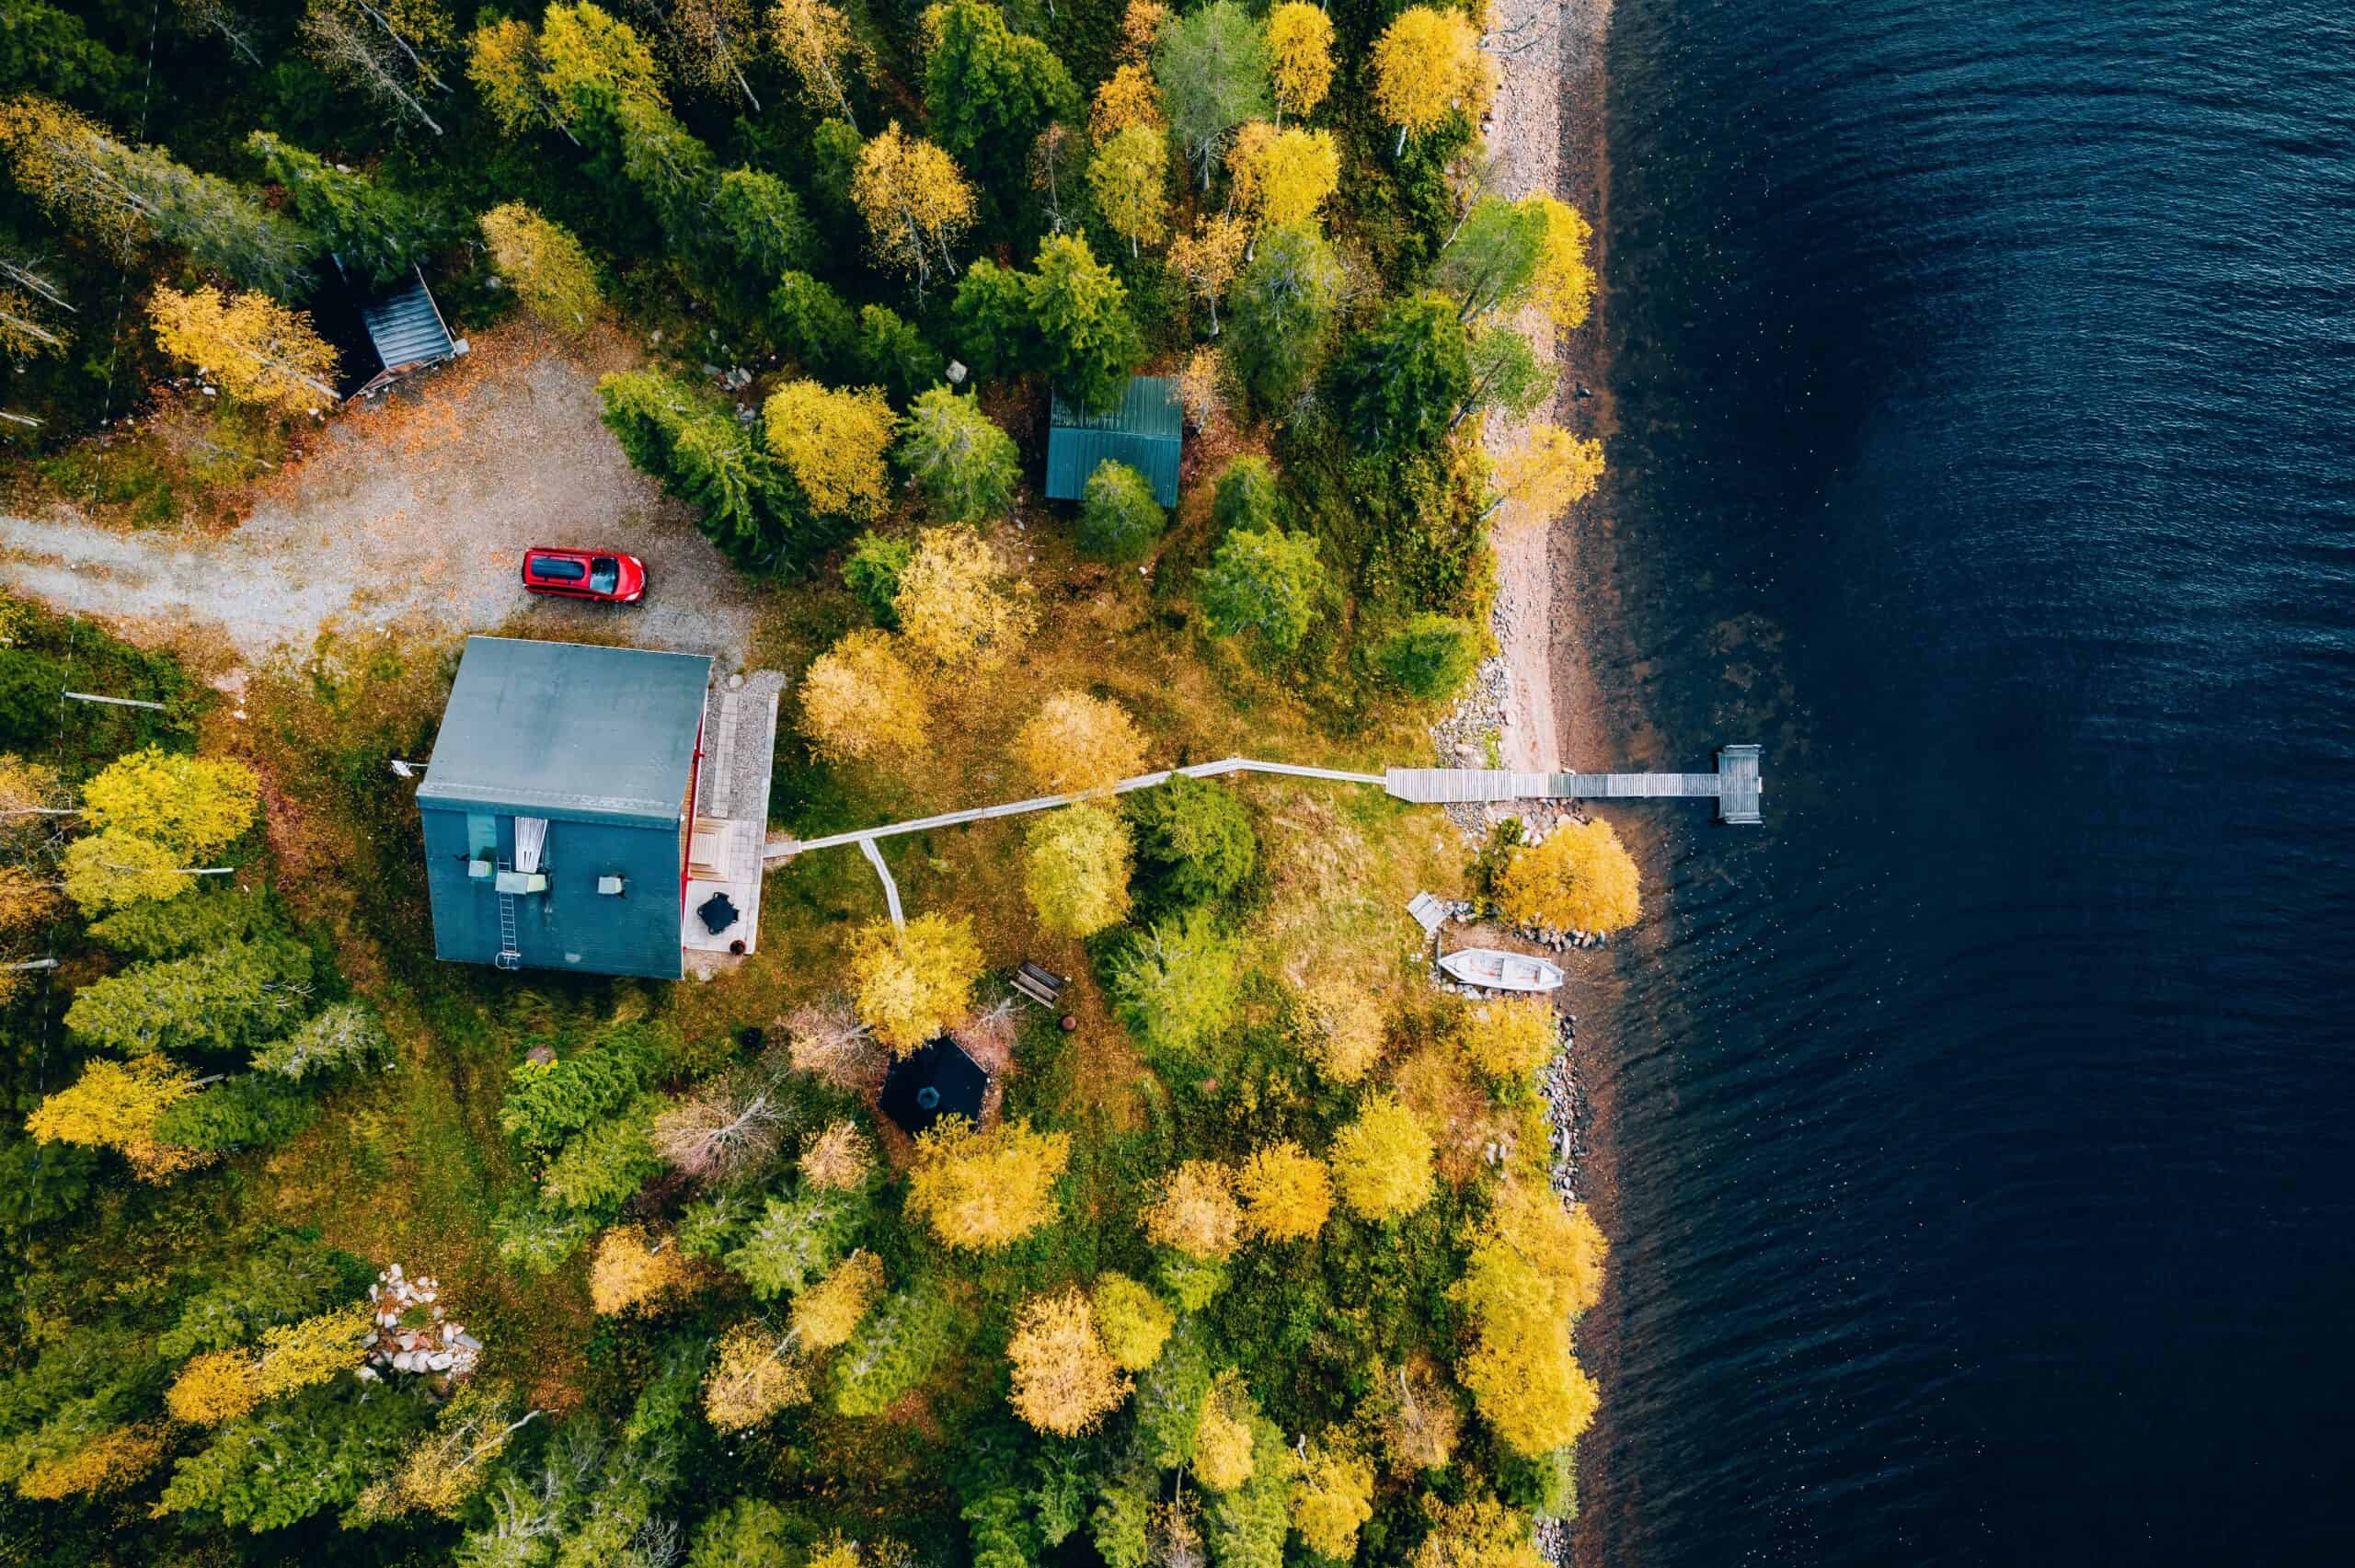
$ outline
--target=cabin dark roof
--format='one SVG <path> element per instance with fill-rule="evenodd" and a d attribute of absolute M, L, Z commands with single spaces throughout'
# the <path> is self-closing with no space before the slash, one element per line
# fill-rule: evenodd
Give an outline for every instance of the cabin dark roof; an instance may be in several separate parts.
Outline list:
<path fill-rule="evenodd" d="M 890 1119 L 912 1136 L 926 1131 L 944 1115 L 961 1115 L 977 1125 L 988 1080 L 985 1072 L 951 1036 L 943 1035 L 890 1068 L 881 1091 L 880 1106 Z"/>
<path fill-rule="evenodd" d="M 419 799 L 420 808 L 471 809 L 621 824 L 675 824 L 681 819 L 712 662 L 706 658 L 641 649 L 477 635 L 468 639 Z"/>
<path fill-rule="evenodd" d="M 398 372 L 406 367 L 450 359 L 454 343 L 429 292 L 421 274 L 413 267 L 408 278 L 374 298 L 363 301 L 359 308 L 364 326 L 385 372 Z"/>
<path fill-rule="evenodd" d="M 1103 461 L 1119 461 L 1135 469 L 1148 480 L 1161 506 L 1177 505 L 1183 435 L 1182 415 L 1170 377 L 1131 377 L 1119 407 L 1105 415 L 1091 415 L 1074 408 L 1056 396 L 1051 408 L 1044 491 L 1051 499 L 1079 499 L 1087 481 Z"/>

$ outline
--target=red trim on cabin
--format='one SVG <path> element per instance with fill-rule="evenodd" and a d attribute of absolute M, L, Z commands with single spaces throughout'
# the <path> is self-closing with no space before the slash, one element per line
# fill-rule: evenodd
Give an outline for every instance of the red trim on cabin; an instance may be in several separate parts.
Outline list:
<path fill-rule="evenodd" d="M 687 820 L 682 841 L 682 856 L 679 898 L 680 919 L 684 924 L 686 910 L 685 904 L 692 855 L 692 840 L 699 799 L 700 763 L 704 756 L 704 736 L 708 715 L 708 701 L 698 722 L 698 728 L 691 764 L 690 784 L 687 795 Z"/>

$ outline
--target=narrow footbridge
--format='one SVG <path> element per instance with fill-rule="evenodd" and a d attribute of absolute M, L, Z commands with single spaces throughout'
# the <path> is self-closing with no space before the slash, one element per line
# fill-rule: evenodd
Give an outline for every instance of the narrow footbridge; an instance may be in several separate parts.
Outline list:
<path fill-rule="evenodd" d="M 1758 744 L 1723 747 L 1714 773 L 1588 773 L 1460 769 L 1390 769 L 1383 781 L 1389 795 L 1418 803 L 1448 804 L 1546 798 L 1717 798 L 1720 819 L 1734 824 L 1759 824 L 1763 784 Z"/>
<path fill-rule="evenodd" d="M 1111 793 L 1122 794 L 1160 785 L 1175 775 L 1200 778 L 1251 773 L 1381 786 L 1395 798 L 1420 804 L 1449 804 L 1547 798 L 1717 798 L 1719 819 L 1735 824 L 1758 824 L 1762 789 L 1759 745 L 1735 745 L 1721 749 L 1716 773 L 1578 773 L 1465 769 L 1394 769 L 1376 774 L 1235 758 L 1154 773 L 1118 781 Z M 971 808 L 805 840 L 773 833 L 765 843 L 764 859 L 771 864 L 810 852 L 856 844 L 878 872 L 894 925 L 903 923 L 899 891 L 875 841 L 884 838 L 1061 808 L 1088 797 L 1073 792 Z"/>

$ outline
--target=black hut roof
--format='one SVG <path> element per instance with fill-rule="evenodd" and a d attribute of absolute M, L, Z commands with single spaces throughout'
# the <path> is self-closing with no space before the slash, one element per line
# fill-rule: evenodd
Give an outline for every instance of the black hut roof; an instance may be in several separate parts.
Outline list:
<path fill-rule="evenodd" d="M 927 1130 L 944 1115 L 956 1114 L 978 1124 L 988 1075 L 953 1038 L 944 1035 L 926 1044 L 911 1056 L 895 1063 L 886 1076 L 880 1097 L 881 1110 L 912 1137 Z"/>

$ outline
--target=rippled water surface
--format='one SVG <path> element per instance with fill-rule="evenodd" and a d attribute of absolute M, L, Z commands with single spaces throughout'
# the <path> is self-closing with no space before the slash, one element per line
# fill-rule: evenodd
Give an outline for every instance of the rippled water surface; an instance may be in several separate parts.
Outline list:
<path fill-rule="evenodd" d="M 1727 739 L 1766 743 L 1768 826 L 1730 830 L 1660 807 L 1622 811 L 1664 886 L 1649 925 L 1619 951 L 1626 995 L 1609 1020 L 1616 1282 L 1584 1333 L 1607 1380 L 1608 1426 L 1591 1459 L 1581 1558 L 1617 1564 L 2355 1561 L 2355 9 L 2339 1 L 1618 0 L 1612 46 L 1611 318 L 1624 494 L 1582 544 L 1575 585 L 1602 620 L 1584 637 L 1625 762 L 1686 768 Z"/>

